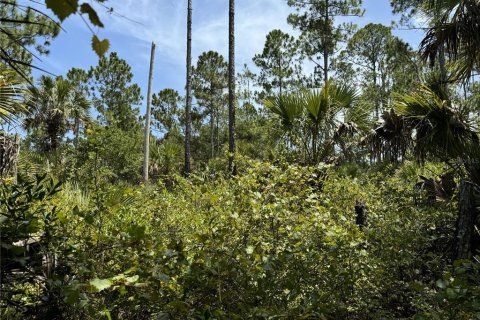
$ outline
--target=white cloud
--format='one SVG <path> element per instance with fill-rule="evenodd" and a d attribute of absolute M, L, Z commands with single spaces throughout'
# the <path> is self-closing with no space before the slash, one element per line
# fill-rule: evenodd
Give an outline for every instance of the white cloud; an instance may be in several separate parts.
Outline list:
<path fill-rule="evenodd" d="M 186 0 L 125 0 L 122 5 L 115 5 L 116 12 L 140 23 L 135 23 L 124 18 L 113 15 L 106 19 L 107 31 L 130 36 L 147 43 L 155 40 L 160 58 L 166 63 L 183 66 L 185 62 L 186 42 Z M 236 2 L 236 59 L 238 64 L 249 63 L 254 55 L 262 50 L 267 32 L 277 28 L 287 31 L 292 31 L 286 22 L 290 9 L 287 5 L 285 0 L 246 0 Z M 193 0 L 193 35 L 192 46 L 194 58 L 204 51 L 214 50 L 226 55 L 228 46 L 228 0 Z M 148 52 L 141 55 L 143 59 L 148 59 Z"/>

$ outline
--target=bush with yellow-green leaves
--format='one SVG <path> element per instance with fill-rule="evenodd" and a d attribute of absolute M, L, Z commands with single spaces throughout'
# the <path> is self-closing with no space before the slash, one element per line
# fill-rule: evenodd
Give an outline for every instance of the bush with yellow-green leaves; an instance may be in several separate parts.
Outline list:
<path fill-rule="evenodd" d="M 209 177 L 174 178 L 168 183 L 145 187 L 103 185 L 87 192 L 71 184 L 63 186 L 62 192 L 47 178 L 1 187 L 2 255 L 1 319 L 414 319 L 472 319 L 479 313 L 478 266 L 467 262 L 457 262 L 458 268 L 452 269 L 451 250 L 454 234 L 456 208 L 453 203 L 438 203 L 431 206 L 414 206 L 412 191 L 418 168 L 408 163 L 400 168 L 385 168 L 381 171 L 344 169 L 325 166 L 307 167 L 246 161 L 240 164 L 238 176 L 230 179 L 219 176 Z M 41 257 L 29 256 L 12 236 L 15 230 L 23 230 L 22 238 L 38 238 Z M 355 200 L 365 200 L 369 226 L 361 229 L 355 224 Z M 47 255 L 55 257 L 50 273 L 45 272 Z M 18 262 L 16 268 L 5 268 L 9 262 Z M 17 201 L 3 201 L 17 195 Z"/>

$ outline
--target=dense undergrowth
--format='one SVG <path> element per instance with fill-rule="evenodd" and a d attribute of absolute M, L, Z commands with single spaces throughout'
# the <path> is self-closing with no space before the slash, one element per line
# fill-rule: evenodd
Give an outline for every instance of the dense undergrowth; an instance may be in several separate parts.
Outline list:
<path fill-rule="evenodd" d="M 230 180 L 221 176 L 195 176 L 188 180 L 178 177 L 147 187 L 100 185 L 87 194 L 80 187 L 69 184 L 58 187 L 47 177 L 1 186 L 2 250 L 16 253 L 8 259 L 2 258 L 2 267 L 12 263 L 18 265 L 2 275 L 2 319 L 411 319 L 475 319 L 480 313 L 477 266 L 466 261 L 451 262 L 457 202 L 413 205 L 412 184 L 420 169 L 408 162 L 399 168 L 390 167 L 379 170 L 366 170 L 353 166 L 333 167 L 327 166 L 307 167 L 246 161 L 240 166 L 238 176 Z M 354 205 L 357 199 L 367 201 L 368 227 L 360 229 L 355 223 Z M 24 247 L 17 242 L 30 238 L 39 239 L 42 258 L 25 257 Z"/>

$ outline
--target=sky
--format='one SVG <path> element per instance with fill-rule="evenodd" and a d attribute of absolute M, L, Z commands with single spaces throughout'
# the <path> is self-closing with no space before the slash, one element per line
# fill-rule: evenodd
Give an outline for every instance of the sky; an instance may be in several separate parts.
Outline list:
<path fill-rule="evenodd" d="M 140 85 L 144 99 L 142 110 L 144 110 L 150 55 L 150 48 L 153 40 L 156 44 L 156 49 L 153 91 L 155 93 L 165 88 L 172 88 L 184 93 L 186 73 L 185 67 L 186 53 L 186 15 L 187 0 L 110 0 L 107 4 L 114 6 L 114 14 L 108 14 L 105 8 L 97 7 L 98 12 L 106 28 L 98 30 L 99 39 L 108 38 L 111 43 L 111 51 L 116 51 L 121 58 L 125 59 L 132 68 L 135 83 Z M 266 36 L 274 28 L 296 35 L 296 31 L 289 26 L 286 21 L 288 14 L 294 11 L 286 4 L 287 0 L 236 0 L 236 67 L 239 72 L 246 63 L 252 70 L 256 70 L 251 60 L 255 54 L 262 51 Z M 56 75 L 63 75 L 73 67 L 87 69 L 97 64 L 98 58 L 92 50 L 90 44 L 92 32 L 80 17 L 75 16 L 67 19 L 62 25 L 64 31 L 52 42 L 49 55 L 41 57 L 41 61 L 35 61 L 36 65 Z M 195 64 L 196 59 L 202 52 L 212 50 L 217 51 L 227 57 L 228 53 L 228 0 L 193 0 L 193 26 L 192 55 Z M 389 25 L 400 18 L 392 15 L 389 0 L 363 0 L 363 7 L 366 13 L 360 18 L 352 18 L 352 21 L 360 27 L 371 22 Z M 393 30 L 395 34 L 409 43 L 416 49 L 423 32 L 416 30 Z M 40 72 L 35 72 L 33 76 L 38 76 Z"/>

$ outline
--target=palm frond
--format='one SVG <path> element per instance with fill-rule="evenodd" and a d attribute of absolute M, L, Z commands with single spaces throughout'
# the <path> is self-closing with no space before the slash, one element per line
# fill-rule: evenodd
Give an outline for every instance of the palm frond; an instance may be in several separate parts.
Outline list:
<path fill-rule="evenodd" d="M 313 122 L 318 123 L 322 122 L 324 120 L 331 120 L 335 118 L 340 111 L 348 109 L 356 103 L 358 99 L 358 92 L 354 87 L 346 85 L 337 85 L 332 83 L 328 83 L 320 90 L 314 90 L 304 94 L 304 98 L 307 111 Z"/>
<path fill-rule="evenodd" d="M 12 71 L 0 68 L 0 119 L 7 122 L 11 122 L 13 121 L 23 114 L 26 110 L 25 104 L 23 103 L 26 92 L 23 82 L 19 79 L 16 74 Z"/>
<path fill-rule="evenodd" d="M 337 108 L 342 109 L 350 108 L 351 106 L 355 105 L 358 100 L 359 96 L 359 92 L 355 87 L 344 84 L 342 85 L 329 85 L 329 95 L 330 99 Z"/>
<path fill-rule="evenodd" d="M 355 123 L 357 127 L 360 131 L 366 132 L 372 128 L 375 120 L 372 119 L 372 114 L 374 110 L 374 104 L 366 103 L 358 103 L 351 107 L 346 110 L 344 118 L 344 123 Z"/>
<path fill-rule="evenodd" d="M 302 96 L 298 95 L 289 94 L 279 96 L 272 100 L 267 100 L 264 105 L 271 111 L 279 117 L 282 123 L 283 127 L 287 129 L 291 129 L 295 120 L 301 115 L 303 106 L 303 100 Z"/>
<path fill-rule="evenodd" d="M 313 122 L 318 124 L 322 122 L 326 117 L 329 105 L 328 90 L 323 89 L 321 90 L 316 90 L 310 91 L 304 94 L 303 95 L 303 99 L 306 110 L 308 113 L 308 115 Z"/>
<path fill-rule="evenodd" d="M 463 119 L 460 112 L 452 108 L 450 101 L 441 99 L 435 92 L 426 86 L 423 86 L 411 94 L 399 96 L 394 104 L 395 110 L 405 118 L 405 119 L 414 130 L 415 136 L 415 153 L 418 158 L 423 161 L 429 155 L 445 160 L 463 156 L 468 149 L 473 145 L 478 145 L 478 136 L 466 119 Z"/>
<path fill-rule="evenodd" d="M 423 58 L 430 61 L 433 66 L 442 47 L 446 50 L 452 60 L 457 62 L 455 75 L 457 79 L 464 79 L 469 77 L 474 69 L 480 67 L 480 1 L 476 0 L 443 0 L 441 1 L 434 1 L 430 8 L 434 17 L 434 26 L 429 29 L 426 34 L 420 45 L 420 50 Z"/>
<path fill-rule="evenodd" d="M 374 158 L 381 158 L 382 155 L 390 161 L 396 162 L 404 158 L 412 138 L 412 129 L 408 122 L 403 117 L 396 113 L 394 109 L 384 111 L 380 118 L 380 124 L 363 139 L 361 143 L 363 146 L 367 147 Z"/>

